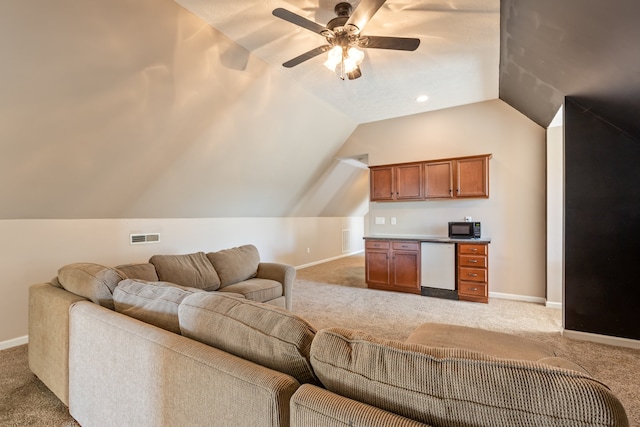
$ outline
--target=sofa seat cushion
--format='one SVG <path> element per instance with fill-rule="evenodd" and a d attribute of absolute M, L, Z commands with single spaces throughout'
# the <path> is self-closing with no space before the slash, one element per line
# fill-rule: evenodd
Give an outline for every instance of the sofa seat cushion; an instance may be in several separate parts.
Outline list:
<path fill-rule="evenodd" d="M 155 255 L 151 257 L 149 261 L 155 267 L 159 281 L 169 282 L 188 287 L 193 287 L 209 291 L 217 290 L 220 286 L 220 279 L 216 271 L 203 252 L 196 253 L 180 255 Z"/>
<path fill-rule="evenodd" d="M 162 282 L 148 282 L 129 279 L 125 279 L 118 284 L 113 294 L 115 310 L 121 313 L 172 332 L 180 334 L 180 330 L 178 318 L 178 307 L 184 298 L 196 292 L 205 292 L 199 289 L 183 287 L 172 283 Z"/>
<path fill-rule="evenodd" d="M 194 294 L 184 299 L 179 308 L 179 317 L 180 327 L 183 335 L 261 365 L 290 375 L 301 383 L 318 383 L 309 363 L 309 352 L 316 330 L 303 319 L 283 309 L 269 305 L 227 296 L 222 292 Z"/>
<path fill-rule="evenodd" d="M 119 282 L 125 278 L 118 270 L 98 264 L 90 263 L 75 263 L 61 267 L 58 272 L 58 283 L 66 290 L 80 296 L 84 297 L 95 303 L 110 309 L 114 309 L 113 296 L 113 292 Z"/>
<path fill-rule="evenodd" d="M 159 281 L 159 279 L 155 268 L 153 264 L 149 263 L 137 263 L 131 264 L 120 265 L 115 268 L 122 273 L 125 277 L 131 279 L 135 279 L 147 281 Z"/>
<path fill-rule="evenodd" d="M 407 339 L 406 343 L 421 344 L 433 347 L 456 348 L 480 352 L 500 358 L 537 361 L 544 358 L 555 357 L 555 352 L 547 345 L 539 341 L 513 335 L 476 328 L 455 325 L 434 323 L 425 323 L 416 328 Z"/>
<path fill-rule="evenodd" d="M 246 245 L 242 246 L 208 253 L 207 257 L 218 273 L 220 278 L 221 287 L 223 287 L 252 278 L 256 276 L 260 260 L 259 252 L 254 245 Z"/>
<path fill-rule="evenodd" d="M 327 389 L 337 394 L 375 406 L 408 418 L 432 425 L 468 425 L 489 427 L 523 425 L 557 426 L 562 425 L 594 425 L 594 419 L 603 425 L 626 425 L 626 415 L 621 404 L 605 385 L 585 374 L 575 371 L 555 368 L 535 362 L 497 358 L 485 354 L 462 349 L 439 348 L 376 338 L 362 332 L 336 328 L 318 331 L 312 344 L 311 363 L 318 378 Z"/>
<path fill-rule="evenodd" d="M 283 292 L 282 284 L 276 281 L 267 279 L 254 278 L 237 283 L 219 289 L 219 292 L 224 293 L 228 293 L 226 292 L 241 294 L 248 300 L 260 302 L 266 302 L 282 296 Z"/>

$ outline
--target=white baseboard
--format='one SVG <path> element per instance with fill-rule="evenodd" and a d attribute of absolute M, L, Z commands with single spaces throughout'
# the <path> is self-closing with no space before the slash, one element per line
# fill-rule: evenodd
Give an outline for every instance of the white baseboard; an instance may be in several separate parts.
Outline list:
<path fill-rule="evenodd" d="M 1 342 L 0 343 L 0 350 L 4 350 L 7 349 L 28 343 L 28 336 L 22 336 L 24 337 L 20 337 L 5 341 Z"/>
<path fill-rule="evenodd" d="M 640 349 L 640 340 L 629 339 L 625 338 L 610 336 L 578 331 L 563 329 L 562 331 L 562 335 L 568 338 L 573 339 L 593 342 L 610 345 L 636 349 Z"/>
<path fill-rule="evenodd" d="M 295 267 L 296 270 L 305 268 L 321 264 L 339 259 L 364 252 L 364 250 L 357 250 L 359 251 L 355 251 L 343 254 L 338 256 L 325 259 L 306 264 L 300 265 Z"/>
<path fill-rule="evenodd" d="M 552 302 L 547 300 L 545 303 L 545 306 L 549 308 L 560 309 L 564 308 L 563 307 L 563 304 L 560 302 Z"/>
<path fill-rule="evenodd" d="M 545 304 L 545 298 L 520 295 L 493 292 L 489 292 L 489 298 L 495 298 L 512 300 L 528 302 L 536 303 L 541 304 Z"/>

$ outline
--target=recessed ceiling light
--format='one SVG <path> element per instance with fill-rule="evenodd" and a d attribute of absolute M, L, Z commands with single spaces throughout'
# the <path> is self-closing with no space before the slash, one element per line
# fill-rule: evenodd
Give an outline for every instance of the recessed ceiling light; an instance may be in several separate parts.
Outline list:
<path fill-rule="evenodd" d="M 425 102 L 430 98 L 426 95 L 421 95 L 416 98 L 417 103 L 418 102 Z"/>

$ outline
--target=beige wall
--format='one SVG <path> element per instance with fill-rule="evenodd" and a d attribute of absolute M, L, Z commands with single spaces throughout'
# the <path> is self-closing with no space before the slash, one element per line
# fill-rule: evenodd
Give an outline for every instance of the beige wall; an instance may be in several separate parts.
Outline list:
<path fill-rule="evenodd" d="M 350 250 L 354 252 L 362 249 L 363 222 L 361 217 L 326 218 L 229 218 L 207 219 L 107 219 L 85 220 L 0 220 L 0 233 L 3 243 L 0 249 L 0 270 L 2 274 L 0 285 L 0 349 L 8 341 L 27 335 L 27 302 L 28 288 L 31 284 L 49 281 L 61 266 L 75 262 L 93 262 L 112 266 L 130 262 L 145 262 L 154 254 L 170 254 L 200 251 L 213 251 L 249 243 L 257 246 L 263 261 L 282 262 L 297 266 L 343 255 L 342 230 L 351 230 Z M 161 233 L 161 242 L 157 244 L 129 245 L 129 233 Z"/>
<path fill-rule="evenodd" d="M 389 203 L 371 203 L 368 218 L 369 233 L 447 235 L 447 221 L 462 221 L 466 215 L 482 223 L 483 236 L 493 239 L 489 249 L 490 291 L 495 296 L 506 296 L 544 302 L 546 291 L 545 268 L 545 130 L 499 100 L 486 102 L 390 120 L 360 125 L 338 154 L 343 156 L 367 154 L 371 165 L 491 153 L 493 157 L 490 161 L 490 199 Z M 386 226 L 374 225 L 374 218 L 386 217 Z M 397 225 L 390 225 L 390 217 L 397 217 Z"/>

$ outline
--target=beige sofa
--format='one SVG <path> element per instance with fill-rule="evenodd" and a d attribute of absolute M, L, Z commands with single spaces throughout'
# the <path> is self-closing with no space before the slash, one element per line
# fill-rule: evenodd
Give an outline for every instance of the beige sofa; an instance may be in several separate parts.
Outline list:
<path fill-rule="evenodd" d="M 555 355 L 552 349 L 539 342 L 509 335 L 452 325 L 426 324 L 419 326 L 406 342 L 379 339 L 359 331 L 337 328 L 316 331 L 307 321 L 280 307 L 250 300 L 231 292 L 210 292 L 158 282 L 123 279 L 114 290 L 114 309 L 107 308 L 50 283 L 30 287 L 30 329 L 29 360 L 32 371 L 68 405 L 70 413 L 83 427 L 124 425 L 149 426 L 381 426 L 628 426 L 624 409 L 609 389 L 578 366 Z M 177 325 L 179 333 L 171 332 Z"/>

